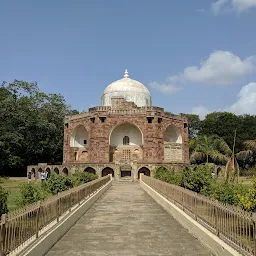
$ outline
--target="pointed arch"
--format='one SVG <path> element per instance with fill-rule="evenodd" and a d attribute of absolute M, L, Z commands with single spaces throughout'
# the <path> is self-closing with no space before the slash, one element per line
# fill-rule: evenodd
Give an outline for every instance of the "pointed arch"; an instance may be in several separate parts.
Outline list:
<path fill-rule="evenodd" d="M 143 134 L 139 127 L 132 123 L 128 122 L 124 122 L 115 126 L 110 133 L 109 142 L 111 146 L 117 146 L 124 145 L 124 138 L 127 137 L 129 138 L 129 144 L 127 145 L 136 145 L 140 146 L 143 145 Z"/>
<path fill-rule="evenodd" d="M 82 125 L 78 125 L 73 131 L 71 136 L 70 139 L 70 147 L 87 147 L 88 145 L 88 132 L 84 126 Z"/>
<path fill-rule="evenodd" d="M 69 172 L 67 168 L 65 167 L 62 171 L 62 173 L 66 176 L 68 176 Z"/>
<path fill-rule="evenodd" d="M 91 174 L 96 174 L 96 170 L 95 169 L 91 167 L 88 167 L 84 169 L 84 172 L 93 173 Z"/>
<path fill-rule="evenodd" d="M 56 166 L 53 171 L 55 172 L 53 173 L 59 174 L 59 170 Z"/>
<path fill-rule="evenodd" d="M 182 144 L 182 137 L 181 130 L 177 127 L 173 125 L 169 125 L 166 129 L 164 133 L 164 142 L 167 143 L 177 143 Z"/>
<path fill-rule="evenodd" d="M 102 177 L 107 176 L 109 174 L 113 175 L 111 176 L 114 177 L 114 170 L 113 169 L 109 167 L 105 167 L 102 171 Z"/>
<path fill-rule="evenodd" d="M 124 136 L 123 141 L 123 145 L 129 145 L 129 142 L 130 140 L 128 136 Z"/>
<path fill-rule="evenodd" d="M 138 171 L 138 179 L 140 179 L 140 174 L 142 173 L 147 176 L 150 176 L 150 172 L 151 173 L 149 168 L 145 167 L 141 167 Z"/>

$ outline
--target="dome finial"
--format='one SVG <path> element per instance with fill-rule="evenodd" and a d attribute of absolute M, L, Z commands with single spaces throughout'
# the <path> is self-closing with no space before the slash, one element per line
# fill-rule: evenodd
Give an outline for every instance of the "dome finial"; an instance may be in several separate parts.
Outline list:
<path fill-rule="evenodd" d="M 125 69 L 124 79 L 125 78 L 129 78 L 129 74 L 127 69 Z"/>

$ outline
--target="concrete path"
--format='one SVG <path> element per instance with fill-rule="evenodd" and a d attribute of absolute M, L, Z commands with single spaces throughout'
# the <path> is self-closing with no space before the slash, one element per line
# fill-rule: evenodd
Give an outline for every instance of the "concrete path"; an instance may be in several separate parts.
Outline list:
<path fill-rule="evenodd" d="M 157 256 L 179 256 L 183 255 L 196 256 L 208 256 L 212 255 L 207 249 L 160 206 L 145 192 L 140 187 L 139 183 L 123 182 L 115 183 L 71 229 L 48 253 L 47 256 L 103 256 L 107 255 L 112 256 Z"/>

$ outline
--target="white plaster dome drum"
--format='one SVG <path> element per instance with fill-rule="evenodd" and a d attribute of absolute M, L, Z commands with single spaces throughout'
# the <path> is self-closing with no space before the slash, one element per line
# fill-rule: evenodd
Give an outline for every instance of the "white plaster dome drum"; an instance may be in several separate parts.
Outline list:
<path fill-rule="evenodd" d="M 112 83 L 106 87 L 101 98 L 101 105 L 106 106 L 111 106 L 111 98 L 114 97 L 123 97 L 126 101 L 133 102 L 139 107 L 150 106 L 152 105 L 151 96 L 151 95 L 148 89 L 141 82 L 134 80 L 130 78 L 127 70 L 125 70 L 125 74 L 123 78 Z"/>

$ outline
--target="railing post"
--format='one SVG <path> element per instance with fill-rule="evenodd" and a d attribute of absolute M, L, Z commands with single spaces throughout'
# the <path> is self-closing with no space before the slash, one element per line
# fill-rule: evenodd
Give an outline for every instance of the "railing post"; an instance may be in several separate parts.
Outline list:
<path fill-rule="evenodd" d="M 41 205 L 41 201 L 39 201 L 39 205 L 36 212 L 36 238 L 38 238 L 39 234 L 39 228 L 40 230 L 39 226 L 40 218 Z"/>
<path fill-rule="evenodd" d="M 253 220 L 253 236 L 254 246 L 253 244 L 254 252 L 253 251 L 254 255 L 255 256 L 256 256 L 256 225 L 254 217 Z"/>
<path fill-rule="evenodd" d="M 5 256 L 4 249 L 4 245 L 6 233 L 6 221 L 7 217 L 6 219 L 6 214 L 2 214 L 1 219 L 1 225 L 0 232 L 1 230 L 0 237 L 0 254 L 1 256 Z"/>
<path fill-rule="evenodd" d="M 194 199 L 195 206 L 194 210 L 195 208 L 195 220 L 197 220 L 197 195 L 195 195 L 195 201 Z"/>
<path fill-rule="evenodd" d="M 57 222 L 59 222 L 60 210 L 60 200 L 58 192 L 57 195 L 57 199 L 56 208 L 57 218 Z"/>
<path fill-rule="evenodd" d="M 218 209 L 214 204 L 214 213 L 215 223 L 216 235 L 219 236 L 219 232 L 218 221 Z"/>
<path fill-rule="evenodd" d="M 184 190 L 182 190 L 182 209 L 184 212 Z"/>
<path fill-rule="evenodd" d="M 71 212 L 72 203 L 71 202 L 72 194 L 72 190 L 69 195 L 69 212 Z"/>

